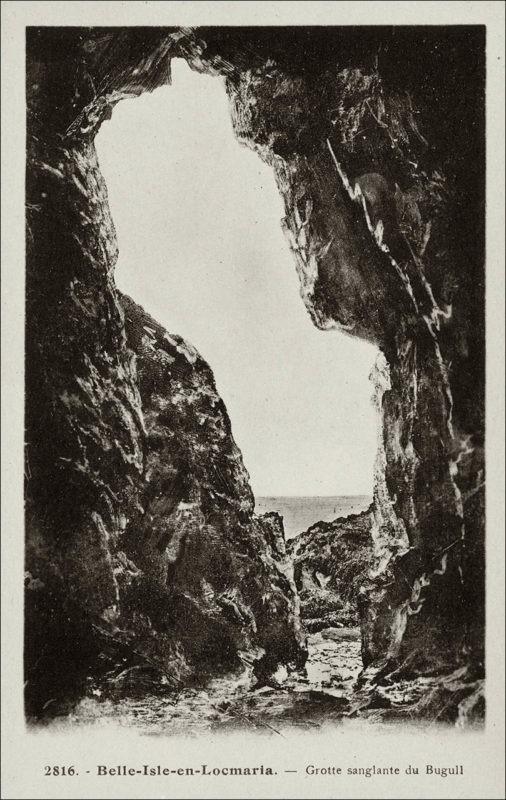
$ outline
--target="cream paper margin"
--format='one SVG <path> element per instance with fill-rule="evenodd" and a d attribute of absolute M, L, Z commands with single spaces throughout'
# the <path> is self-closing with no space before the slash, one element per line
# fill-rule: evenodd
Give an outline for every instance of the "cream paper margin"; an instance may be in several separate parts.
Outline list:
<path fill-rule="evenodd" d="M 2 263 L 3 493 L 2 516 L 2 650 L 3 798 L 375 798 L 504 798 L 504 746 L 504 434 L 504 270 L 504 5 L 498 2 L 3 2 L 2 49 Z M 315 732 L 294 731 L 283 739 L 244 732 L 196 738 L 146 737 L 129 728 L 97 728 L 70 733 L 56 730 L 27 733 L 22 706 L 23 469 L 24 255 L 24 182 L 25 156 L 24 29 L 26 25 L 220 25 L 487 24 L 487 436 L 488 482 L 487 505 L 488 540 L 487 561 L 487 722 L 485 732 L 442 731 L 432 727 L 344 725 Z M 95 776 L 96 765 L 143 765 L 209 766 L 271 765 L 279 774 L 273 777 L 120 778 Z M 304 771 L 307 764 L 342 766 L 395 765 L 402 769 L 397 777 L 307 777 Z M 425 763 L 444 766 L 463 764 L 464 777 L 431 778 L 422 774 Z M 75 764 L 81 774 L 73 778 L 44 778 L 45 765 Z M 403 771 L 409 763 L 422 767 L 419 778 L 408 777 Z M 298 775 L 283 772 L 298 768 Z"/>

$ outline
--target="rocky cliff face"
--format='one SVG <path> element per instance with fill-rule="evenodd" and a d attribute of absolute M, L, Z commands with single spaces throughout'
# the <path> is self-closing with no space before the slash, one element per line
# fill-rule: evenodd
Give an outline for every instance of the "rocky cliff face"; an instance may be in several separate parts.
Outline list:
<path fill-rule="evenodd" d="M 151 639 L 159 660 L 165 657 L 164 638 L 173 646 L 175 640 L 192 675 L 237 665 L 239 652 L 252 653 L 258 659 L 255 669 L 259 676 L 277 668 L 278 664 L 304 665 L 304 639 L 299 626 L 297 600 L 292 569 L 284 554 L 282 528 L 277 541 L 271 520 L 254 516 L 254 500 L 240 452 L 234 442 L 226 409 L 217 392 L 211 370 L 189 343 L 167 332 L 129 298 L 122 296 L 127 344 L 137 356 L 137 372 L 145 427 L 144 468 L 137 504 L 126 522 L 123 545 L 126 555 L 138 567 L 139 575 L 124 573 L 121 594 L 128 625 L 144 640 Z"/>
<path fill-rule="evenodd" d="M 295 580 L 300 598 L 301 616 L 309 633 L 333 626 L 340 627 L 356 626 L 360 623 L 359 612 L 360 589 L 367 579 L 372 562 L 372 546 L 371 533 L 373 517 L 372 508 L 367 511 L 344 518 L 338 518 L 331 522 L 319 522 L 289 541 L 289 551 L 293 559 Z"/>
<path fill-rule="evenodd" d="M 102 537 L 99 541 L 89 527 L 76 536 L 70 558 L 67 549 L 55 550 L 40 536 L 35 553 L 33 528 L 29 525 L 27 558 L 30 636 L 27 640 L 28 691 L 36 712 L 48 699 L 48 691 L 59 696 L 58 672 L 68 670 L 66 647 L 59 655 L 52 650 L 55 636 L 60 645 L 64 629 L 82 662 L 79 676 L 101 686 L 120 688 L 134 670 L 137 686 L 162 684 L 177 687 L 191 680 L 239 666 L 244 659 L 254 662 L 254 671 L 260 679 L 275 671 L 280 663 L 302 668 L 306 651 L 298 617 L 298 604 L 291 565 L 286 558 L 282 525 L 274 519 L 256 517 L 248 476 L 233 438 L 227 411 L 217 392 L 211 370 L 189 343 L 167 332 L 128 297 L 116 293 L 117 307 L 125 326 L 126 344 L 136 388 L 140 474 L 130 481 L 130 491 L 117 509 L 116 530 L 109 534 L 97 510 L 91 507 L 88 514 Z M 85 423 L 88 410 L 76 402 L 72 406 L 76 421 Z M 96 446 L 106 448 L 107 440 L 94 430 Z M 83 687 L 69 669 L 69 681 L 74 679 L 76 692 Z M 36 642 L 32 637 L 36 623 L 40 626 Z M 82 626 L 78 640 L 73 627 Z"/>
<path fill-rule="evenodd" d="M 113 278 L 117 245 L 93 145 L 94 134 L 117 102 L 170 81 L 170 58 L 185 57 L 192 68 L 225 76 L 236 135 L 273 167 L 285 205 L 284 225 L 300 277 L 302 297 L 315 324 L 374 341 L 383 353 L 376 376 L 382 435 L 378 452 L 371 572 L 362 609 L 363 654 L 371 670 L 449 670 L 464 664 L 475 676 L 483 673 L 484 581 L 484 30 L 460 27 L 440 29 L 368 28 L 302 29 L 228 28 L 184 29 L 29 29 L 27 42 L 28 152 L 27 195 L 27 511 L 29 588 L 46 599 L 27 603 L 27 663 L 36 663 L 40 644 L 80 664 L 78 643 L 89 650 L 90 629 L 81 619 L 115 620 L 123 591 L 113 554 L 123 536 L 134 550 L 133 517 L 146 513 L 193 527 L 196 512 L 176 506 L 178 498 L 217 499 L 226 492 L 220 481 L 242 479 L 225 456 L 219 474 L 201 490 L 178 477 L 179 443 L 165 479 L 166 499 L 150 498 L 144 475 L 155 475 L 147 435 L 157 448 L 161 409 L 150 410 L 154 430 L 146 432 L 140 387 Z M 182 582 L 182 565 L 160 531 L 159 541 L 171 551 L 155 566 L 148 546 L 142 566 L 155 582 L 166 574 Z M 239 520 L 249 501 L 240 494 L 218 517 Z M 211 605 L 226 588 L 213 583 L 206 568 L 201 576 L 212 586 Z M 190 533 L 197 563 L 207 549 Z M 53 628 L 55 608 L 62 609 L 63 620 Z M 221 523 L 206 518 L 214 536 Z M 134 613 L 143 616 L 143 599 Z"/>

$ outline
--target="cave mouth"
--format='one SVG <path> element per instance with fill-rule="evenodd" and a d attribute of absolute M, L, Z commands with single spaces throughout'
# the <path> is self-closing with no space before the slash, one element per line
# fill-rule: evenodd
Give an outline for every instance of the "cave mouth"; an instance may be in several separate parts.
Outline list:
<path fill-rule="evenodd" d="M 469 402 L 482 409 L 483 309 L 473 283 L 482 285 L 483 253 L 467 246 L 477 231 L 464 221 L 483 212 L 482 180 L 468 182 L 467 164 L 479 165 L 483 142 L 484 39 L 458 37 L 450 48 L 409 35 L 410 50 L 435 66 L 433 90 L 444 102 L 429 103 L 420 74 L 400 71 L 395 49 L 386 49 L 372 76 L 353 47 L 335 61 L 316 53 L 317 82 L 293 48 L 291 29 L 274 31 L 291 69 L 273 70 L 270 43 L 253 70 L 246 67 L 242 53 L 251 46 L 252 30 L 124 29 L 66 29 L 64 40 L 55 28 L 27 29 L 28 168 L 27 173 L 27 446 L 34 450 L 26 484 L 28 580 L 25 630 L 31 642 L 27 657 L 28 693 L 40 678 L 46 689 L 36 701 L 42 711 L 54 700 L 50 669 L 60 690 L 62 632 L 70 661 L 81 669 L 101 635 L 117 631 L 117 621 L 151 660 L 154 630 L 164 666 L 177 650 L 176 668 L 187 678 L 200 673 L 209 640 L 220 653 L 237 654 L 253 644 L 264 650 L 272 666 L 304 655 L 296 590 L 268 553 L 277 548 L 289 568 L 277 520 L 254 517 L 250 491 L 238 458 L 229 459 L 241 474 L 220 506 L 207 491 L 216 463 L 213 455 L 197 475 L 192 527 L 181 548 L 180 592 L 196 610 L 190 630 L 185 605 L 172 605 L 177 582 L 166 583 L 159 552 L 143 552 L 142 534 L 154 540 L 156 516 L 164 535 L 175 506 L 157 508 L 151 517 L 136 498 L 150 499 L 149 457 L 163 449 L 161 478 L 192 476 L 186 465 L 201 465 L 201 450 L 193 461 L 180 458 L 181 426 L 154 438 L 149 423 L 151 395 L 133 361 L 159 372 L 158 353 L 130 346 L 127 316 L 111 275 L 116 262 L 116 237 L 91 138 L 118 99 L 124 99 L 97 139 L 121 246 L 118 283 L 171 329 L 186 334 L 212 363 L 257 495 L 287 486 L 259 485 L 256 467 L 226 375 L 211 349 L 214 331 L 224 329 L 224 366 L 238 364 L 251 401 L 260 383 L 250 358 L 240 356 L 239 333 L 252 338 L 251 353 L 268 363 L 267 345 L 275 341 L 278 358 L 267 388 L 296 383 L 281 353 L 282 312 L 271 326 L 252 327 L 255 315 L 272 301 L 282 278 L 266 281 L 261 267 L 282 267 L 282 257 L 263 259 L 264 232 L 251 236 L 253 214 L 243 210 L 238 218 L 248 221 L 247 236 L 231 213 L 248 186 L 226 206 L 215 195 L 202 201 L 201 217 L 190 211 L 181 233 L 203 249 L 185 261 L 174 245 L 178 229 L 156 182 L 148 192 L 144 159 L 154 139 L 139 133 L 121 167 L 139 179 L 117 205 L 114 180 L 100 151 L 106 130 L 123 143 L 117 124 L 131 97 L 165 81 L 172 53 L 182 53 L 198 67 L 232 75 L 233 118 L 251 144 L 261 141 L 266 127 L 276 135 L 262 151 L 272 164 L 287 208 L 286 223 L 308 307 L 321 327 L 335 324 L 380 344 L 386 356 L 382 408 L 383 431 L 378 452 L 374 526 L 365 543 L 373 563 L 360 596 L 361 650 L 366 668 L 385 684 L 430 673 L 437 679 L 400 710 L 401 717 L 427 715 L 435 721 L 448 711 L 446 688 L 455 696 L 449 703 L 458 722 L 482 716 L 483 634 L 484 497 L 482 452 L 469 443 L 482 440 L 483 419 L 468 412 Z M 285 393 L 277 405 L 264 397 L 267 437 L 259 436 L 261 415 L 245 414 L 259 454 L 297 477 L 305 494 L 323 471 L 335 493 L 353 473 L 368 474 L 354 452 L 341 447 L 339 469 L 311 441 L 306 451 L 317 456 L 316 468 L 285 456 L 273 409 L 277 408 L 293 443 L 320 417 L 315 387 L 330 386 L 343 402 L 346 377 L 359 374 L 358 359 L 350 359 L 346 371 L 329 355 L 314 381 L 307 379 L 312 360 L 291 334 L 288 338 L 311 391 L 301 421 L 290 428 L 286 421 L 295 406 Z M 454 312 L 443 319 L 425 284 L 423 262 L 407 272 L 371 235 L 374 220 L 354 185 L 373 168 L 392 177 L 413 202 L 413 220 L 421 215 L 409 238 L 424 255 L 430 233 L 426 281 L 438 273 L 443 282 L 433 298 L 457 284 Z M 205 121 L 205 152 L 188 157 L 198 190 L 191 193 L 188 179 L 160 178 L 179 206 L 192 193 L 200 197 L 214 169 L 223 185 L 235 172 L 221 164 Z M 224 458 L 237 452 L 210 372 L 197 359 L 220 415 Z M 217 268 L 230 245 L 230 230 L 244 244 L 245 258 L 235 255 L 224 280 Z M 176 322 L 177 311 L 190 308 L 204 330 L 203 344 Z M 230 306 L 215 292 L 236 274 L 248 284 Z M 133 259 L 139 285 L 154 288 L 154 300 L 126 286 L 125 257 Z M 339 146 L 321 132 L 354 133 L 356 120 L 368 123 L 355 154 L 355 135 Z M 443 99 L 463 94 L 474 124 L 467 126 Z M 175 154 L 172 111 L 156 130 Z M 365 429 L 352 415 L 339 411 L 355 444 Z M 161 249 L 171 308 L 152 262 Z M 324 418 L 323 431 L 334 455 L 343 442 Z M 219 257 L 211 262 L 209 227 L 222 235 Z M 135 250 L 125 235 L 124 208 L 131 208 Z M 392 146 L 407 119 L 410 133 L 401 149 Z M 145 518 L 136 553 L 130 553 L 135 526 Z M 238 617 L 232 606 L 243 591 L 246 613 Z M 309 327 L 321 342 L 343 341 L 338 334 L 323 335 Z M 316 557 L 324 552 L 311 530 L 307 534 Z M 216 610 L 222 637 L 206 623 Z M 159 226 L 146 198 L 156 195 Z M 312 573 L 323 591 L 326 577 L 318 567 Z M 210 324 L 210 297 L 221 311 Z M 186 278 L 191 292 L 184 298 L 176 294 Z M 268 206 L 263 197 L 252 204 L 256 214 Z M 334 97 L 345 114 L 334 120 Z M 193 125 L 204 118 L 197 100 Z M 305 203 L 299 203 L 308 178 L 310 191 Z M 149 223 L 145 237 L 140 222 L 144 212 Z M 157 227 L 170 233 L 161 245 Z M 291 261 L 281 273 L 295 277 Z M 238 308 L 239 325 L 227 327 Z M 446 681 L 455 665 L 457 684 Z M 425 169 L 425 152 L 436 183 Z M 479 386 L 463 397 L 462 386 Z M 350 393 L 355 410 L 361 393 Z M 271 221 L 284 213 L 268 210 Z M 361 115 L 347 114 L 359 103 Z M 54 547 L 55 531 L 64 549 Z M 335 52 L 335 29 L 328 34 Z"/>
<path fill-rule="evenodd" d="M 291 538 L 321 520 L 328 521 L 365 510 L 372 500 L 374 463 L 379 422 L 371 397 L 370 373 L 379 350 L 374 346 L 336 331 L 322 332 L 313 325 L 301 301 L 296 270 L 279 222 L 285 212 L 271 168 L 235 139 L 223 79 L 193 72 L 183 59 L 172 60 L 172 84 L 120 103 L 96 136 L 96 145 L 101 170 L 105 178 L 120 248 L 115 277 L 118 288 L 141 305 L 171 333 L 177 333 L 193 345 L 211 367 L 231 419 L 233 434 L 248 470 L 258 513 L 276 511 L 283 516 L 286 536 Z"/>

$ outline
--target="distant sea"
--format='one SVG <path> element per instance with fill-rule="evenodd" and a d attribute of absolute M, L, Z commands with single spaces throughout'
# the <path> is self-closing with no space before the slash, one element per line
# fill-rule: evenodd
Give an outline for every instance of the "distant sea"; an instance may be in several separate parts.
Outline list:
<path fill-rule="evenodd" d="M 307 529 L 316 522 L 323 521 L 329 522 L 339 517 L 345 517 L 366 510 L 372 501 L 372 496 L 355 495 L 351 496 L 273 497 L 257 497 L 255 509 L 257 514 L 261 514 L 274 511 L 278 512 L 283 518 L 286 538 L 290 539 Z"/>

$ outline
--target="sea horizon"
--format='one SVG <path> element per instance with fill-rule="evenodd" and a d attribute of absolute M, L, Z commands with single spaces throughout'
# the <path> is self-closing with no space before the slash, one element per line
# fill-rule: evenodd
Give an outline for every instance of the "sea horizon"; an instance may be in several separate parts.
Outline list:
<path fill-rule="evenodd" d="M 330 522 L 335 519 L 349 516 L 367 510 L 373 499 L 372 494 L 358 494 L 354 495 L 258 495 L 255 500 L 255 513 L 260 514 L 272 512 L 278 512 L 283 518 L 284 529 L 287 540 L 293 538 L 318 522 Z"/>
<path fill-rule="evenodd" d="M 254 496 L 259 499 L 272 498 L 299 498 L 303 499 L 322 498 L 356 498 L 371 497 L 374 495 L 362 494 L 336 495 L 310 495 L 288 494 L 271 494 L 267 495 L 259 494 Z"/>

